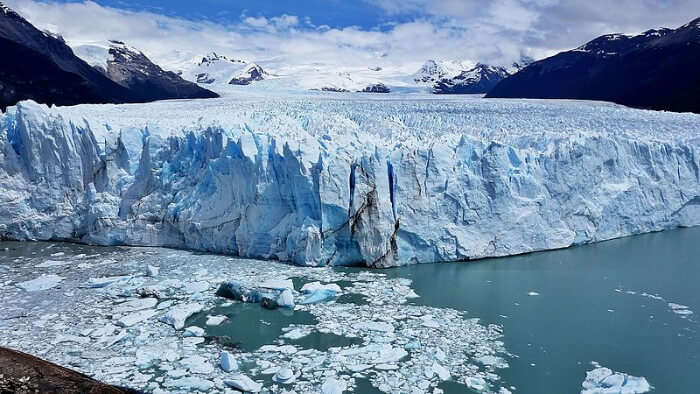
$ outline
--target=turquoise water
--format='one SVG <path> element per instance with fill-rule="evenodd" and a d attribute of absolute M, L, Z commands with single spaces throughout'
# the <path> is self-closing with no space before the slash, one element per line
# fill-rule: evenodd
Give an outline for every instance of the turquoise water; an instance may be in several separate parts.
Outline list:
<path fill-rule="evenodd" d="M 696 228 L 644 235 L 562 250 L 458 264 L 439 264 L 412 266 L 385 271 L 388 275 L 413 279 L 414 290 L 421 296 L 414 303 L 463 310 L 487 323 L 498 323 L 504 326 L 504 341 L 508 350 L 518 357 L 509 360 L 510 368 L 498 371 L 508 385 L 517 387 L 516 393 L 574 393 L 580 391 L 585 372 L 592 369 L 590 362 L 595 361 L 613 370 L 647 378 L 658 393 L 700 393 L 700 384 L 696 383 L 700 369 L 700 340 L 695 315 L 683 319 L 668 306 L 669 302 L 685 305 L 697 313 L 700 303 L 700 229 Z M 640 294 L 644 292 L 665 298 L 660 300 Z M 540 295 L 527 295 L 535 291 Z"/>

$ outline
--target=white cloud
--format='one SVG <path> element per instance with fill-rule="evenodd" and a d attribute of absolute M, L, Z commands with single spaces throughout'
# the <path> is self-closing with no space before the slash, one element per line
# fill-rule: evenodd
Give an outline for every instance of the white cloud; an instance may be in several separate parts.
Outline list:
<path fill-rule="evenodd" d="M 417 67 L 428 58 L 468 60 L 505 64 L 518 59 L 522 53 L 535 57 L 549 55 L 559 50 L 575 47 L 601 34 L 612 32 L 639 31 L 660 25 L 678 26 L 700 14 L 700 2 L 693 0 L 626 0 L 590 0 L 578 2 L 566 0 L 493 0 L 487 3 L 480 0 L 365 0 L 383 9 L 391 20 L 391 15 L 412 14 L 411 21 L 403 23 L 389 22 L 380 29 L 364 29 L 357 27 L 334 28 L 326 25 L 324 20 L 311 20 L 303 15 L 298 16 L 285 14 L 273 17 L 242 15 L 238 21 L 226 26 L 206 21 L 193 21 L 146 12 L 136 12 L 102 6 L 92 1 L 57 3 L 34 0 L 4 0 L 40 28 L 47 28 L 63 35 L 69 42 L 119 39 L 142 50 L 156 61 L 167 64 L 187 56 L 193 57 L 212 51 L 250 60 L 280 64 L 307 64 L 318 63 L 365 66 L 371 65 Z"/>

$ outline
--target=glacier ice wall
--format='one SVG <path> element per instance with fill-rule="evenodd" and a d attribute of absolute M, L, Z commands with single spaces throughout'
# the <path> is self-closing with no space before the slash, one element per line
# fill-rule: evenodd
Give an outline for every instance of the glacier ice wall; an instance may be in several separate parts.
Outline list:
<path fill-rule="evenodd" d="M 363 265 L 379 267 L 503 256 L 605 240 L 634 234 L 700 224 L 700 116 L 660 114 L 600 104 L 561 104 L 475 101 L 471 110 L 456 102 L 358 102 L 310 103 L 303 100 L 260 108 L 262 102 L 251 104 L 225 102 L 210 110 L 222 119 L 207 122 L 207 109 L 189 109 L 202 115 L 195 123 L 182 120 L 198 117 L 180 103 L 137 106 L 83 106 L 61 109 L 24 102 L 0 116 L 0 237 L 7 239 L 68 240 L 104 245 L 151 245 L 187 248 L 310 265 Z M 562 123 L 568 112 L 582 116 L 575 125 Z M 519 119 L 507 115 L 519 108 L 526 113 Z"/>

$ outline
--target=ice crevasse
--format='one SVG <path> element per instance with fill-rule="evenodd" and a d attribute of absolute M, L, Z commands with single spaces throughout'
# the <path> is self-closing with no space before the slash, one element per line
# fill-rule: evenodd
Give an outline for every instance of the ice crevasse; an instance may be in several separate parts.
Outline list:
<path fill-rule="evenodd" d="M 90 105 L 55 109 L 25 101 L 0 116 L 0 238 L 28 240 L 67 240 L 103 245 L 142 245 L 186 248 L 263 259 L 276 259 L 302 265 L 364 265 L 374 267 L 474 259 L 558 248 L 653 231 L 700 224 L 700 116 L 633 110 L 609 104 L 504 100 L 475 100 L 467 105 L 455 100 L 323 100 L 298 98 L 283 100 L 168 102 L 140 105 Z"/>

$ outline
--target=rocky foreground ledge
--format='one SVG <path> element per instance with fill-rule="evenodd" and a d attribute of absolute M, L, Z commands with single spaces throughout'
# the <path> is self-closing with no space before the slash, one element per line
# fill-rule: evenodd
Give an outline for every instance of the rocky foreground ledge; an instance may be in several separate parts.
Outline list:
<path fill-rule="evenodd" d="M 92 394 L 139 394 L 139 391 L 121 388 L 101 383 L 85 375 L 16 350 L 0 347 L 0 393 L 25 394 L 35 393 Z"/>
<path fill-rule="evenodd" d="M 52 109 L 25 101 L 0 117 L 0 238 L 22 240 L 66 240 L 103 245 L 167 246 L 309 265 L 361 265 L 380 267 L 503 256 L 571 246 L 653 231 L 700 224 L 700 116 L 633 110 L 603 103 L 485 100 L 392 100 L 250 99 L 208 101 L 204 103 L 170 102 L 133 106 L 92 105 Z"/>

